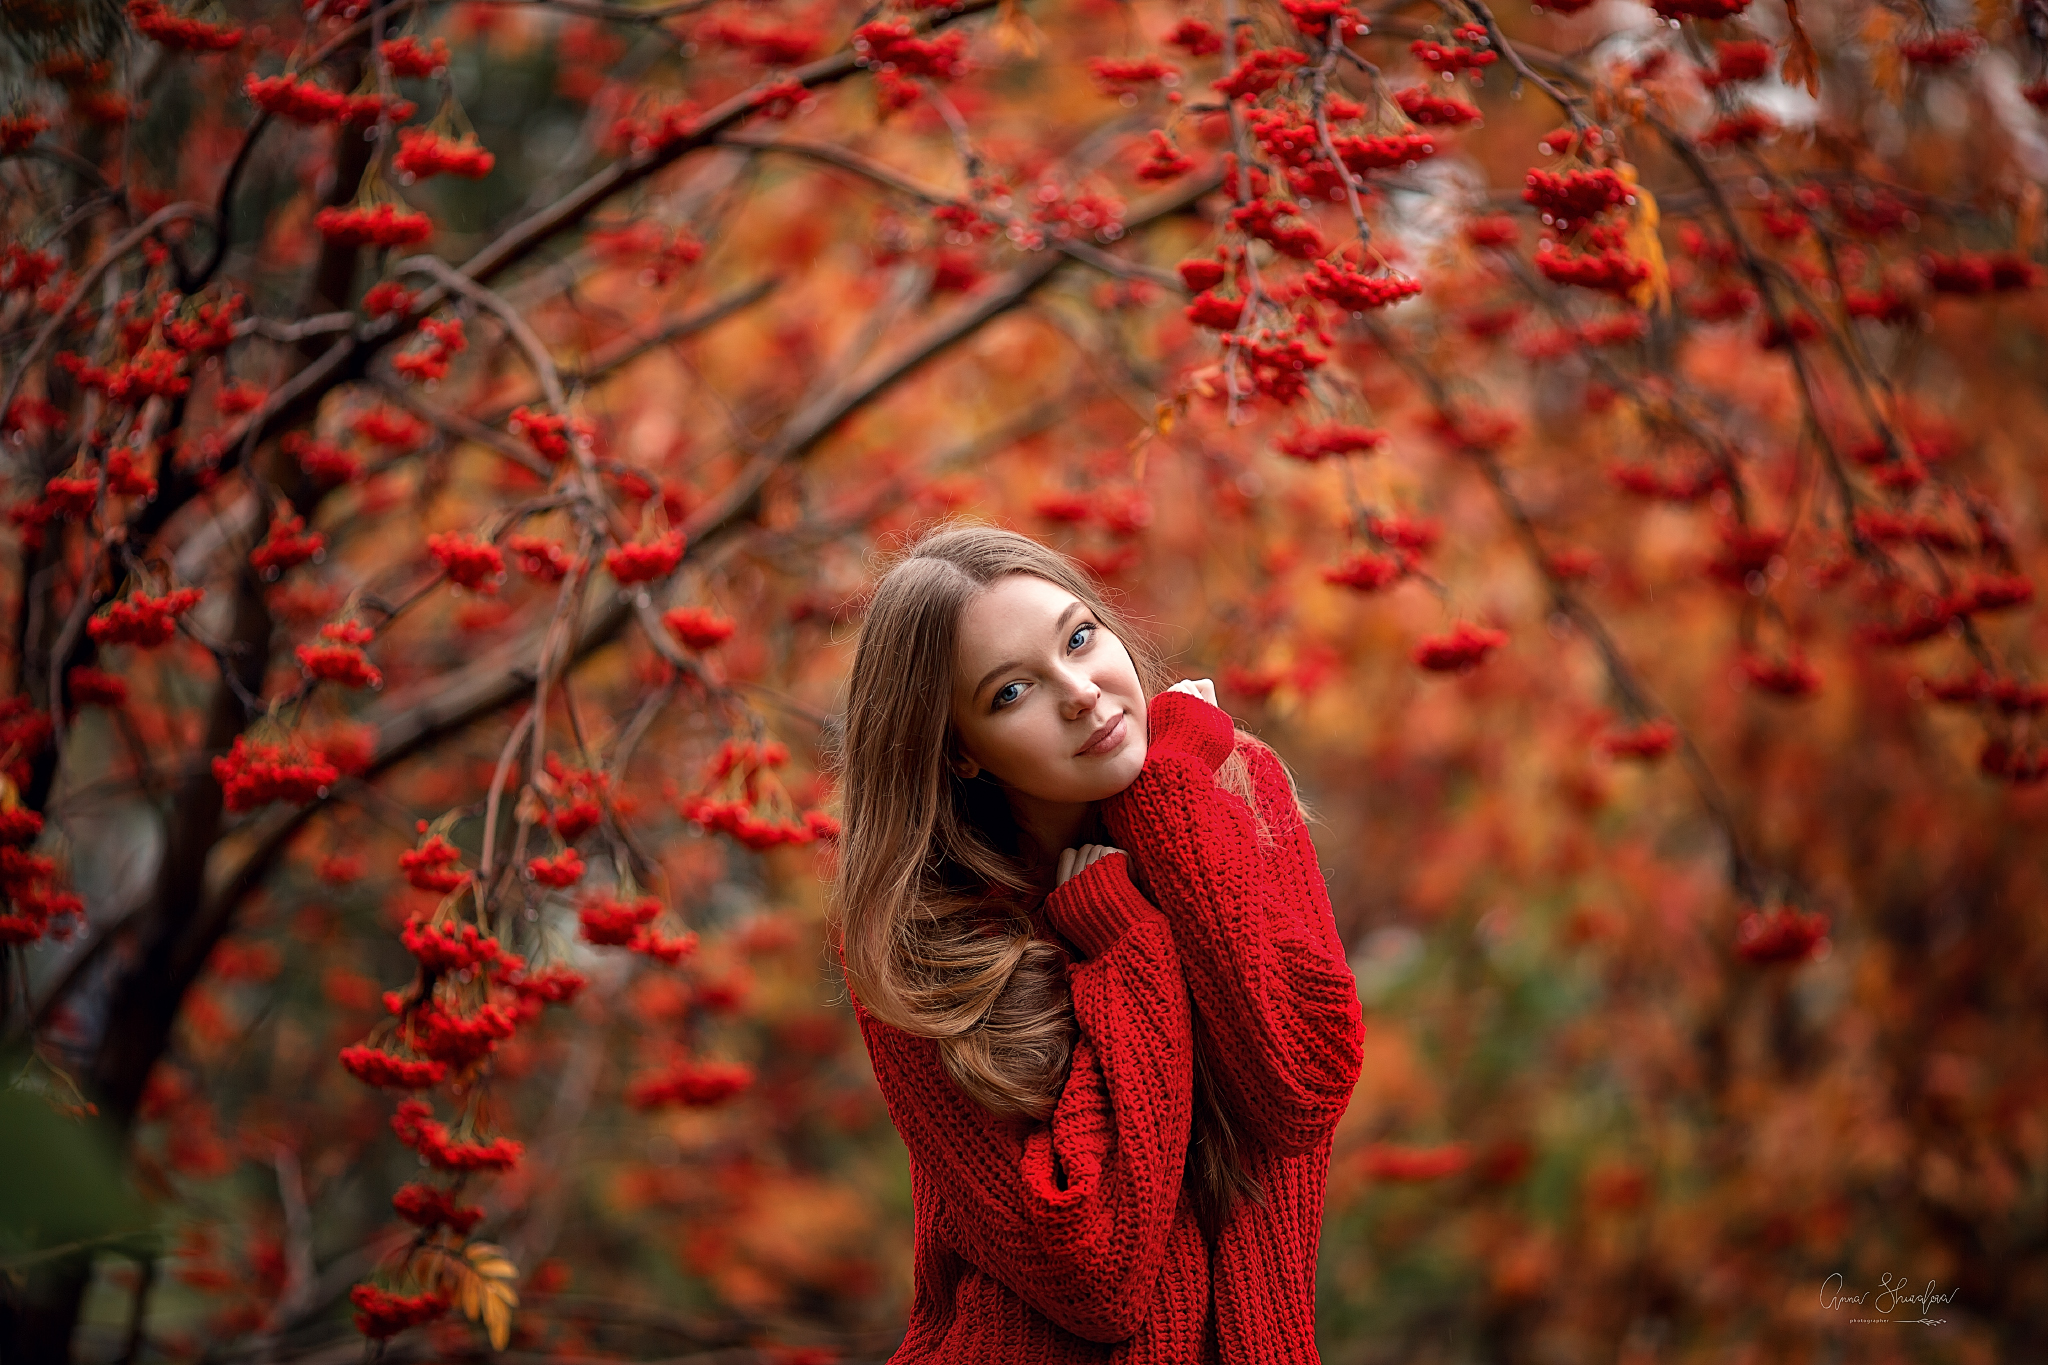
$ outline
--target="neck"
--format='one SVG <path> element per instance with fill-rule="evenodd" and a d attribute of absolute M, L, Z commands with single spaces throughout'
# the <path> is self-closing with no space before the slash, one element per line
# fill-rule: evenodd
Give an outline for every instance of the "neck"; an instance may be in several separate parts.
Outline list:
<path fill-rule="evenodd" d="M 1101 842 L 1101 827 L 1097 803 L 1048 802 L 1013 791 L 1008 792 L 1010 808 L 1019 831 L 1019 853 L 1034 880 L 1048 889 L 1052 886 L 1061 852 L 1084 842 Z"/>

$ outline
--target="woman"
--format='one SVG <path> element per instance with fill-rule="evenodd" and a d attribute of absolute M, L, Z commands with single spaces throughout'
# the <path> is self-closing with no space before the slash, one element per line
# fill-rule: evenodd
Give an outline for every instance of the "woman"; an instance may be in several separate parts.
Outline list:
<path fill-rule="evenodd" d="M 1235 729 L 1204 679 L 1163 689 L 1161 664 L 1067 558 L 1019 534 L 971 524 L 930 531 L 890 566 L 874 590 L 859 637 L 838 761 L 844 815 L 831 925 L 878 1082 L 911 1157 L 915 1299 L 897 1362 L 1314 1362 L 1314 1275 L 1332 1133 L 1358 1078 L 1362 1028 L 1357 994 L 1290 776 L 1269 748 Z"/>

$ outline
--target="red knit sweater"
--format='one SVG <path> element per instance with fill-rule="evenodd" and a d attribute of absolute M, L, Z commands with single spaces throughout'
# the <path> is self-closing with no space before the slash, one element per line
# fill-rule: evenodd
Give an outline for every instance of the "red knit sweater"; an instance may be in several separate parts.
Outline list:
<path fill-rule="evenodd" d="M 1074 949 L 1069 978 L 1077 1029 L 1070 1074 L 1054 1113 L 1043 1122 L 995 1116 L 961 1093 L 942 1069 L 935 1042 L 880 1023 L 854 1001 L 878 1083 L 909 1152 L 914 1212 L 914 1294 L 908 1333 L 890 1365 L 1049 1365 L 1053 1362 L 1315 1362 L 1314 1276 L 1333 1131 L 1359 1076 L 1363 1027 L 1354 979 L 1342 950 L 1314 849 L 1278 764 L 1267 752 L 1244 745 L 1273 842 L 1262 844 L 1250 809 L 1214 780 L 1237 735 L 1227 713 L 1188 693 L 1163 693 L 1150 703 L 1148 752 L 1140 777 L 1103 808 L 1111 838 L 1134 859 L 1157 906 L 1136 890 L 1124 855 L 1106 855 L 1052 891 L 1033 917 Z M 1216 1079 L 1267 1197 L 1264 1206 L 1239 1203 L 1214 1246 L 1207 1246 L 1182 1179 L 1190 1132 L 1194 1011 L 1211 1041 Z"/>

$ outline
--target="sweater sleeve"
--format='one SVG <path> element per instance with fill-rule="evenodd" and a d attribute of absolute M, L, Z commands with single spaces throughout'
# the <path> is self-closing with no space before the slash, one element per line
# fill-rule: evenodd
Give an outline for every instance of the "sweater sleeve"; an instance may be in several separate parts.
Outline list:
<path fill-rule="evenodd" d="M 1053 1113 L 1043 1121 L 993 1115 L 959 1090 L 941 1065 L 936 1041 L 885 1025 L 854 1002 L 876 1076 L 895 1126 L 946 1214 L 943 1223 L 962 1257 L 1010 1287 L 1048 1319 L 1077 1336 L 1104 1344 L 1127 1339 L 1142 1325 L 1170 1236 L 1191 1124 L 1192 1048 L 1187 999 L 1172 935 L 1161 914 L 1141 898 L 1109 892 L 1114 904 L 1097 906 L 1084 933 L 1099 953 L 1071 966 L 1070 981 L 1077 1030 L 1069 1073 Z M 1118 873 L 1097 863 L 1068 881 L 1089 892 Z"/>
<path fill-rule="evenodd" d="M 1139 778 L 1105 805 L 1105 819 L 1112 837 L 1135 858 L 1144 883 L 1171 925 L 1195 1011 L 1206 1032 L 1225 1101 L 1255 1139 L 1284 1153 L 1311 1150 L 1345 1112 L 1362 1066 L 1363 1023 L 1354 976 L 1345 957 L 1312 842 L 1275 759 L 1253 748 L 1246 756 L 1274 844 L 1262 849 L 1252 812 L 1241 799 L 1215 784 L 1216 769 L 1233 748 L 1235 732 L 1227 714 L 1196 696 L 1164 692 L 1150 706 L 1147 756 Z"/>

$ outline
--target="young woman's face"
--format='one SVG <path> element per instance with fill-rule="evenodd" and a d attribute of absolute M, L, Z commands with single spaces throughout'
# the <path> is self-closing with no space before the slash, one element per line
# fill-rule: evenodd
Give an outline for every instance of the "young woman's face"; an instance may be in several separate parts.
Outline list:
<path fill-rule="evenodd" d="M 970 778 L 983 769 L 1020 794 L 1047 802 L 1084 803 L 1107 799 L 1129 786 L 1141 772 L 1146 752 L 1146 698 L 1125 645 L 1072 593 L 1032 574 L 1012 573 L 995 582 L 965 605 L 959 627 L 952 716 L 959 747 L 955 770 Z"/>

